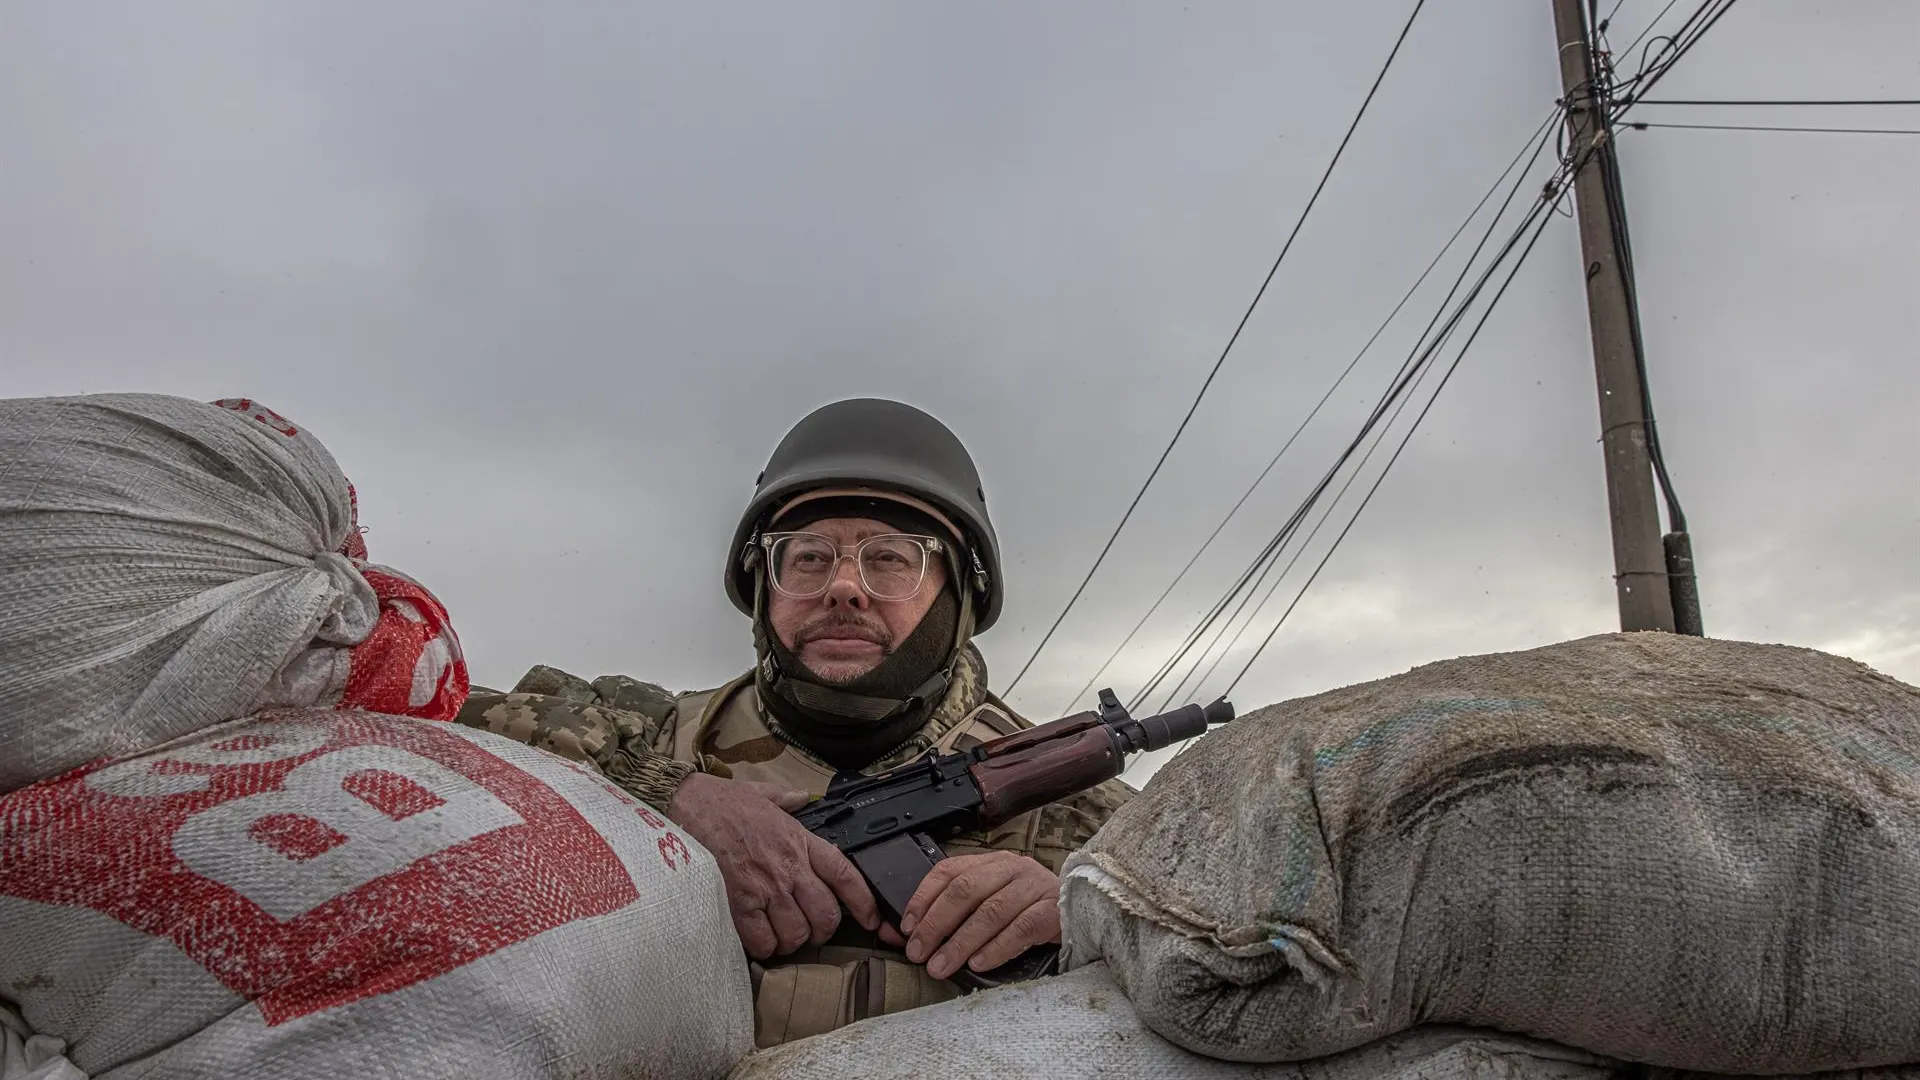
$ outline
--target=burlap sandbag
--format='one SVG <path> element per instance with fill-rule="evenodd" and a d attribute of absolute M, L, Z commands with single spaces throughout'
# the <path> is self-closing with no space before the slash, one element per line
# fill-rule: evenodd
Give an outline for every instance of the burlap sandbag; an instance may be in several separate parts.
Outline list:
<path fill-rule="evenodd" d="M 1242 1061 L 1296 1061 L 1336 1052 L 1427 1022 L 1501 1029 L 1658 1067 L 1779 1075 L 1920 1061 L 1920 692 L 1847 660 L 1796 648 L 1635 633 L 1590 638 L 1523 653 L 1459 659 L 1249 714 L 1177 757 L 1068 864 L 1063 904 L 1071 964 L 1106 959 L 1150 1028 L 1199 1053 Z"/>

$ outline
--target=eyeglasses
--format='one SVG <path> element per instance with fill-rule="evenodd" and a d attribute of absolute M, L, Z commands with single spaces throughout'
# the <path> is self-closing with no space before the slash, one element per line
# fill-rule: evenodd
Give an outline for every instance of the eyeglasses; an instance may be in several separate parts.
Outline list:
<path fill-rule="evenodd" d="M 812 599 L 828 591 L 843 558 L 854 559 L 863 589 L 876 600 L 904 600 L 917 595 L 925 579 L 929 556 L 944 551 L 946 546 L 935 537 L 901 534 L 871 536 L 853 547 L 851 556 L 829 538 L 813 532 L 764 533 L 760 541 L 766 551 L 769 581 L 777 592 L 792 599 Z"/>

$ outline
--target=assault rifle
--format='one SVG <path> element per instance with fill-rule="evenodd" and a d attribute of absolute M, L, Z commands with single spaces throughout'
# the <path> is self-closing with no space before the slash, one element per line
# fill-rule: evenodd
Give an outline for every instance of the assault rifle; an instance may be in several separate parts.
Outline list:
<path fill-rule="evenodd" d="M 1062 800 L 1121 774 L 1127 754 L 1160 749 L 1234 719 L 1233 707 L 1223 698 L 1205 707 L 1196 704 L 1142 719 L 1132 718 L 1110 690 L 1101 690 L 1097 708 L 986 742 L 969 750 L 943 755 L 931 750 L 925 756 L 876 776 L 843 773 L 832 781 L 823 797 L 794 814 L 804 827 L 843 852 L 866 879 L 886 919 L 896 925 L 917 888 L 944 855 L 937 843 L 958 833 L 995 827 L 1031 810 Z M 951 980 L 972 990 L 1049 974 L 1057 961 L 1058 946 L 1040 946 L 993 971 L 976 973 L 963 966 Z"/>

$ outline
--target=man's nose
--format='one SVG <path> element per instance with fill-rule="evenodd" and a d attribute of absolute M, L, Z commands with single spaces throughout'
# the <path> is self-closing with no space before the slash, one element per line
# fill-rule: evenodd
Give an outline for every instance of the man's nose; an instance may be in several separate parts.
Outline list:
<path fill-rule="evenodd" d="M 852 559 L 841 561 L 825 595 L 829 605 L 843 604 L 859 609 L 869 608 L 872 601 L 861 580 L 858 567 Z"/>

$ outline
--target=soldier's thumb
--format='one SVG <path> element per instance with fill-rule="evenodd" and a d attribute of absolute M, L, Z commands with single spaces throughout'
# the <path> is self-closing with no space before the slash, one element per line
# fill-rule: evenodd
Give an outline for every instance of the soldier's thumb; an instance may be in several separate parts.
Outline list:
<path fill-rule="evenodd" d="M 811 797 L 806 792 L 792 789 L 784 785 L 766 782 L 751 781 L 745 783 L 753 792 L 773 802 L 784 811 L 791 812 L 801 809 L 811 801 Z"/>

